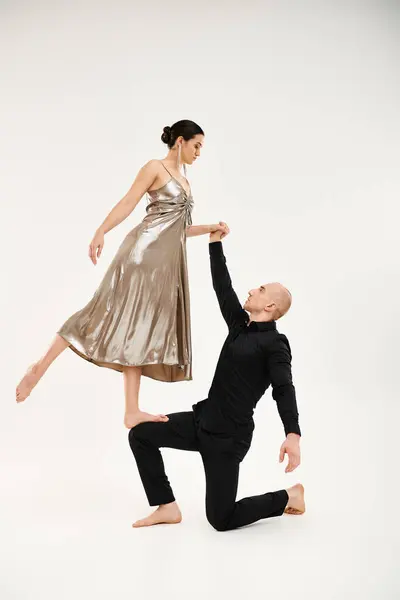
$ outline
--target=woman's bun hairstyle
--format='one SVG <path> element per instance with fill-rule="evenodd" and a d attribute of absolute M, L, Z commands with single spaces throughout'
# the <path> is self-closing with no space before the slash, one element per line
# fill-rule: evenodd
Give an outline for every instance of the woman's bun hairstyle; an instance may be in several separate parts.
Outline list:
<path fill-rule="evenodd" d="M 167 126 L 163 128 L 163 132 L 161 136 L 161 140 L 166 144 L 170 144 L 169 143 L 171 140 L 171 135 L 172 131 L 170 126 Z"/>

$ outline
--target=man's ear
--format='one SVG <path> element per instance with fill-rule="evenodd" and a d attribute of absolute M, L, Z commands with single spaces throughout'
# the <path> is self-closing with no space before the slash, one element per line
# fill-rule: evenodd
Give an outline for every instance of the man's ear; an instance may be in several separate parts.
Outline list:
<path fill-rule="evenodd" d="M 276 309 L 276 305 L 275 303 L 271 303 L 269 304 L 263 309 L 267 312 L 272 312 Z"/>

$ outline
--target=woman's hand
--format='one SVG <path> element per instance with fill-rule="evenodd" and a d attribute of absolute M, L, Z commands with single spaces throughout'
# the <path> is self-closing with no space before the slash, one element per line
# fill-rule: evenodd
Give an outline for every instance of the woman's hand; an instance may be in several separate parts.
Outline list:
<path fill-rule="evenodd" d="M 219 232 L 224 235 L 221 237 L 225 237 L 229 232 L 229 228 L 226 223 L 220 222 L 219 224 L 203 225 L 192 225 L 186 228 L 186 233 L 187 237 L 191 237 L 203 235 L 208 234 L 214 234 L 214 232 Z"/>
<path fill-rule="evenodd" d="M 219 222 L 219 224 L 211 225 L 210 226 L 210 237 L 209 239 L 210 243 L 220 241 L 230 233 L 230 230 L 228 226 L 225 222 Z"/>
<path fill-rule="evenodd" d="M 89 257 L 94 265 L 98 264 L 97 263 L 97 259 L 99 259 L 104 245 L 104 234 L 102 230 L 97 230 L 92 240 L 89 247 Z"/>

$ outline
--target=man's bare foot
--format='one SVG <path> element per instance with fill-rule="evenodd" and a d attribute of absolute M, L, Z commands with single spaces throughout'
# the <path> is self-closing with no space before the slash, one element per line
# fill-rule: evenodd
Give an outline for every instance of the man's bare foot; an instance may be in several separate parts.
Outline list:
<path fill-rule="evenodd" d="M 22 379 L 18 385 L 16 389 L 16 401 L 21 402 L 25 400 L 29 395 L 40 379 L 40 376 L 38 372 L 38 368 L 37 364 L 32 364 L 28 369 L 25 375 Z"/>
<path fill-rule="evenodd" d="M 292 487 L 286 490 L 289 496 L 289 499 L 284 512 L 288 514 L 297 515 L 303 514 L 305 511 L 304 488 L 302 484 L 297 484 Z"/>
<path fill-rule="evenodd" d="M 131 526 L 134 528 L 146 527 L 158 524 L 177 524 L 182 521 L 182 517 L 181 512 L 176 502 L 172 502 L 172 503 L 161 505 L 150 515 L 146 518 L 137 521 Z"/>
<path fill-rule="evenodd" d="M 145 412 L 140 411 L 133 413 L 125 413 L 124 424 L 126 428 L 130 429 L 141 423 L 148 422 L 166 422 L 169 420 L 167 416 L 161 414 L 157 415 L 153 415 Z"/>

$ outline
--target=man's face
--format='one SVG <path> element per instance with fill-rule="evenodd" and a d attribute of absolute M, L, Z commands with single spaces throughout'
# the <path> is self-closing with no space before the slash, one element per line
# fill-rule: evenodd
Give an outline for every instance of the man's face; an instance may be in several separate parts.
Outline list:
<path fill-rule="evenodd" d="M 245 303 L 243 308 L 249 312 L 255 313 L 263 311 L 267 307 L 274 303 L 270 293 L 270 284 L 265 284 L 250 290 L 248 293 L 248 298 Z M 273 310 L 274 306 L 271 307 Z"/>

